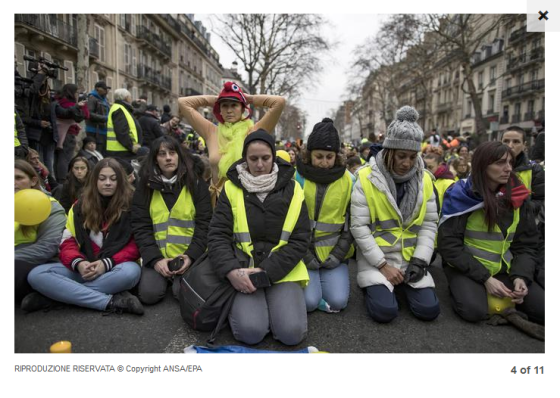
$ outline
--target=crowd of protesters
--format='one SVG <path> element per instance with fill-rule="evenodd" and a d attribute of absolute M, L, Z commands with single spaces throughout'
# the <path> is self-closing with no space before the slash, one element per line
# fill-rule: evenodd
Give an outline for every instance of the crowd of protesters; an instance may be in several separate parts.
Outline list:
<path fill-rule="evenodd" d="M 418 114 L 412 106 L 401 107 L 386 133 L 355 147 L 342 142 L 331 118 L 316 123 L 306 143 L 276 142 L 272 133 L 286 103 L 283 97 L 245 94 L 235 83 L 227 82 L 219 96 L 180 97 L 178 116 L 166 105 L 162 116 L 156 106 L 122 88 L 114 90 L 112 104 L 106 99 L 110 88 L 102 80 L 82 99 L 75 84 L 67 84 L 51 98 L 40 73 L 35 81 L 37 96 L 15 110 L 15 191 L 38 188 L 51 198 L 51 215 L 39 225 L 15 227 L 16 305 L 29 312 L 65 303 L 105 311 L 116 311 L 142 315 L 144 305 L 154 305 L 165 297 L 169 285 L 174 296 L 179 297 L 181 276 L 197 261 L 207 256 L 210 270 L 237 291 L 228 319 L 235 338 L 247 344 L 257 344 L 271 331 L 274 338 L 289 346 L 301 343 L 307 334 L 307 312 L 318 310 L 335 314 L 346 309 L 352 283 L 357 283 L 365 292 L 365 310 L 376 322 L 389 323 L 399 314 L 395 291 L 402 289 L 411 312 L 422 321 L 436 320 L 441 310 L 429 268 L 439 252 L 456 313 L 467 321 L 480 321 L 488 315 L 487 294 L 504 298 L 535 323 L 544 324 L 544 151 L 540 145 L 529 155 L 525 130 L 517 126 L 508 127 L 497 141 L 474 145 L 469 134 L 442 138 L 435 129 L 425 134 L 417 122 Z M 268 287 L 255 287 L 250 275 L 263 272 Z M 253 123 L 251 107 L 269 108 L 261 119 Z M 216 124 L 205 118 L 197 109 L 212 106 Z M 357 281 L 349 280 L 351 259 L 357 264 Z M 183 126 L 183 117 L 192 129 Z"/>

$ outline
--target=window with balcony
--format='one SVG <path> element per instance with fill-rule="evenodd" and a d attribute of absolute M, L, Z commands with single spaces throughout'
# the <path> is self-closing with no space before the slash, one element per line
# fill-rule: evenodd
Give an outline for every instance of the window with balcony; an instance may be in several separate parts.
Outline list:
<path fill-rule="evenodd" d="M 478 89 L 482 89 L 483 85 L 484 81 L 483 83 L 483 72 L 479 72 L 478 75 Z"/>
<path fill-rule="evenodd" d="M 497 66 L 492 66 L 490 69 L 490 85 L 492 86 L 495 84 L 497 71 Z"/>

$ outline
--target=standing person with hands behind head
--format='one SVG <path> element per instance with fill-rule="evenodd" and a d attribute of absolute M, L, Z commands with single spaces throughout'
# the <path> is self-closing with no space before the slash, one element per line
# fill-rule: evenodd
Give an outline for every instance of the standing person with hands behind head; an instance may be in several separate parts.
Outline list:
<path fill-rule="evenodd" d="M 34 269 L 28 276 L 29 284 L 38 292 L 28 296 L 22 301 L 22 310 L 33 311 L 52 306 L 52 300 L 103 311 L 122 311 L 142 315 L 144 311 L 138 299 L 126 291 L 136 285 L 140 277 L 140 266 L 135 262 L 139 257 L 138 249 L 132 235 L 130 223 L 130 204 L 132 197 L 132 189 L 120 164 L 114 159 L 104 159 L 97 163 L 88 179 L 82 196 L 70 211 L 60 247 L 60 263 L 43 265 Z"/>
<path fill-rule="evenodd" d="M 435 292 L 433 278 L 427 271 L 433 252 L 438 218 L 436 197 L 431 176 L 425 171 L 419 153 L 424 134 L 416 121 L 419 115 L 413 107 L 405 106 L 397 111 L 397 119 L 390 124 L 382 150 L 369 162 L 369 166 L 358 170 L 358 178 L 352 194 L 351 217 L 351 229 L 357 244 L 358 282 L 359 286 L 366 289 L 366 306 L 372 319 L 382 323 L 391 322 L 398 314 L 398 306 L 394 292 L 395 287 L 404 289 L 411 311 L 417 318 L 428 321 L 435 319 L 440 314 L 439 302 Z"/>
<path fill-rule="evenodd" d="M 533 281 L 539 238 L 532 210 L 527 201 L 530 193 L 513 173 L 514 155 L 509 147 L 499 142 L 487 142 L 480 145 L 473 155 L 471 175 L 465 180 L 458 181 L 448 190 L 444 200 L 438 235 L 438 249 L 441 255 L 455 310 L 463 319 L 472 322 L 484 320 L 488 312 L 487 295 L 508 298 L 534 322 L 544 324 L 544 290 Z"/>
<path fill-rule="evenodd" d="M 273 131 L 279 119 L 285 104 L 285 99 L 279 96 L 265 95 L 249 95 L 244 93 L 238 85 L 232 82 L 226 82 L 218 97 L 214 96 L 192 96 L 178 99 L 180 113 L 204 140 L 207 146 L 212 173 L 212 182 L 211 187 L 212 201 L 214 205 L 227 179 L 226 175 L 230 166 L 241 158 L 244 137 L 260 128 L 269 132 Z M 270 108 L 256 125 L 251 119 L 251 105 L 262 107 Z M 196 109 L 212 105 L 214 115 L 219 122 L 217 126 L 200 114 Z"/>
<path fill-rule="evenodd" d="M 142 274 L 138 290 L 139 299 L 146 304 L 154 304 L 165 297 L 169 280 L 173 283 L 172 292 L 177 299 L 180 287 L 180 277 L 194 261 L 206 251 L 208 229 L 212 213 L 208 186 L 202 177 L 204 166 L 202 162 L 182 148 L 177 140 L 169 136 L 164 136 L 154 140 L 140 172 L 140 181 L 134 195 L 132 227 L 139 246 L 143 261 Z"/>
<path fill-rule="evenodd" d="M 228 281 L 237 291 L 229 316 L 230 325 L 235 339 L 248 344 L 255 344 L 263 340 L 271 329 L 274 338 L 287 345 L 297 345 L 305 338 L 307 331 L 307 318 L 303 288 L 308 284 L 309 278 L 305 265 L 301 260 L 309 244 L 309 222 L 302 189 L 293 179 L 294 169 L 289 163 L 276 158 L 274 138 L 261 128 L 245 138 L 241 159 L 232 165 L 227 174 L 228 179 L 219 198 L 211 224 L 208 243 L 210 262 L 217 276 Z M 255 276 L 263 276 L 260 284 L 251 280 Z"/>

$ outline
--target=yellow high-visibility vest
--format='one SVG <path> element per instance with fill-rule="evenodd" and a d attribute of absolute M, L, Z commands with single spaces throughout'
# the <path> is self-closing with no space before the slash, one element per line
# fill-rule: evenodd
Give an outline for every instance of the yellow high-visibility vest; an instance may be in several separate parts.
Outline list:
<path fill-rule="evenodd" d="M 14 113 L 15 120 L 14 133 L 15 143 L 15 147 L 17 147 L 21 146 L 21 144 L 18 138 L 17 123 L 17 115 L 18 114 Z"/>
<path fill-rule="evenodd" d="M 118 110 L 122 110 L 125 116 L 128 123 L 129 129 L 129 134 L 133 144 L 138 144 L 138 135 L 133 115 L 122 105 L 115 103 L 111 106 L 108 116 L 107 131 L 107 141 L 106 150 L 116 152 L 130 152 L 127 148 L 120 144 L 120 143 L 117 139 L 114 129 L 113 119 L 112 116 L 114 112 Z"/>
<path fill-rule="evenodd" d="M 480 262 L 488 269 L 492 276 L 498 273 L 501 268 L 502 260 L 506 265 L 509 274 L 511 261 L 513 257 L 509 249 L 514 237 L 517 226 L 519 222 L 519 209 L 515 209 L 513 221 L 507 231 L 505 239 L 498 225 L 495 225 L 492 231 L 488 233 L 488 227 L 485 220 L 484 209 L 478 209 L 471 214 L 468 218 L 464 237 L 465 248 Z"/>
<path fill-rule="evenodd" d="M 438 193 L 438 197 L 440 212 L 441 214 L 441 211 L 443 204 L 444 195 L 447 189 L 457 181 L 450 179 L 437 179 L 434 183 L 435 186 Z"/>
<path fill-rule="evenodd" d="M 234 220 L 233 233 L 234 241 L 237 247 L 250 257 L 250 268 L 254 267 L 252 254 L 253 246 L 248 225 L 243 190 L 235 185 L 230 181 L 226 181 L 224 191 L 228 198 L 232 208 L 232 213 Z M 294 180 L 294 191 L 288 211 L 285 218 L 279 242 L 271 251 L 271 253 L 275 252 L 288 243 L 291 234 L 297 222 L 304 200 L 304 194 L 302 188 Z M 282 279 L 274 283 L 291 282 L 298 282 L 301 287 L 306 287 L 309 281 L 309 276 L 305 264 L 300 260 L 290 272 Z"/>
<path fill-rule="evenodd" d="M 196 210 L 190 192 L 184 186 L 177 200 L 170 212 L 167 207 L 160 191 L 154 190 L 150 204 L 150 215 L 153 225 L 154 237 L 162 254 L 166 258 L 172 258 L 185 253 L 192 241 L 195 228 L 195 220 Z"/>
<path fill-rule="evenodd" d="M 315 220 L 316 208 L 315 209 L 316 199 L 317 184 L 307 179 L 303 179 L 303 188 L 310 221 L 310 225 L 314 238 L 317 257 L 321 262 L 325 260 L 339 240 L 343 228 L 348 228 L 346 221 L 346 215 L 348 206 L 350 202 L 353 182 L 349 172 L 347 170 L 343 176 L 334 182 L 328 185 L 327 190 L 323 199 L 317 220 Z M 354 252 L 354 247 L 352 244 L 345 258 L 350 258 Z"/>
<path fill-rule="evenodd" d="M 531 193 L 531 189 L 532 185 L 532 177 L 533 177 L 532 173 L 532 169 L 527 169 L 529 170 L 524 170 L 516 173 L 517 176 L 520 180 Z"/>
<path fill-rule="evenodd" d="M 428 172 L 424 172 L 423 181 L 423 201 L 418 216 L 408 227 L 404 228 L 398 214 L 387 198 L 386 194 L 378 190 L 367 177 L 372 171 L 370 167 L 360 169 L 358 175 L 370 210 L 371 222 L 370 228 L 377 244 L 381 247 L 387 247 L 394 246 L 397 242 L 401 241 L 402 253 L 403 257 L 406 261 L 410 261 L 415 251 L 417 240 L 417 235 L 421 229 L 426 214 L 427 202 L 431 197 L 434 189 L 431 177 Z"/>

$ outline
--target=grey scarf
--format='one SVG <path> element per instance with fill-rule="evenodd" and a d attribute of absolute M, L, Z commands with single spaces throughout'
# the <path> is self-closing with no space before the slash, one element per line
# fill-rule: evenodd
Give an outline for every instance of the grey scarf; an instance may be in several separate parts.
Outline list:
<path fill-rule="evenodd" d="M 400 203 L 399 208 L 403 218 L 403 225 L 407 225 L 413 220 L 411 220 L 416 204 L 418 198 L 419 190 L 423 176 L 423 163 L 419 156 L 416 159 L 416 163 L 407 174 L 401 176 L 387 170 L 384 164 L 383 159 L 384 149 L 377 154 L 375 159 L 380 172 L 382 173 L 386 180 L 391 193 L 396 203 L 397 201 L 397 194 L 396 183 L 405 183 L 404 189 L 405 193 L 403 198 Z"/>
<path fill-rule="evenodd" d="M 251 193 L 255 193 L 259 200 L 263 202 L 268 194 L 276 185 L 279 168 L 276 163 L 273 164 L 273 168 L 270 174 L 254 176 L 249 172 L 246 162 L 236 165 L 236 169 L 238 173 L 240 182 L 247 191 Z"/>

